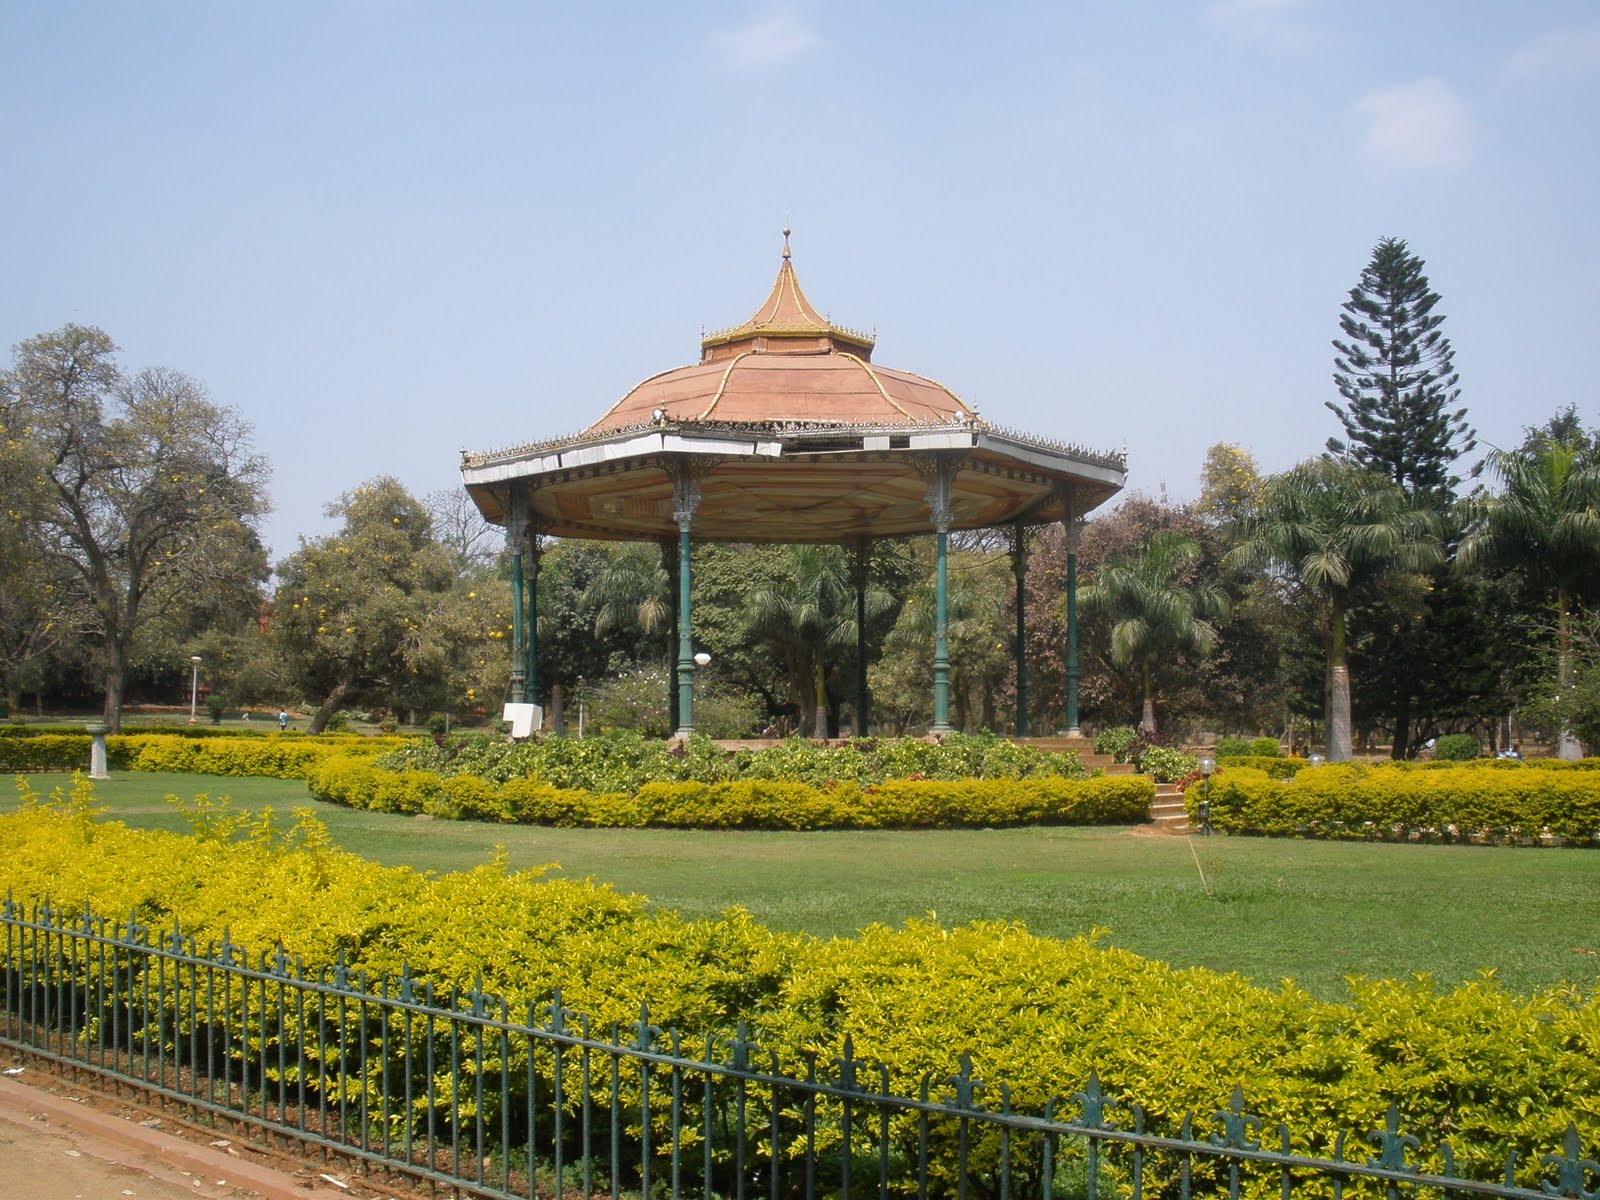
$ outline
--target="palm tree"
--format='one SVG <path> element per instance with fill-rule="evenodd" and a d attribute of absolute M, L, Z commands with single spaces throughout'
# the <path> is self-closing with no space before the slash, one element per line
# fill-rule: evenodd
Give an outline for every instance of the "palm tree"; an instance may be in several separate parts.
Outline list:
<path fill-rule="evenodd" d="M 646 544 L 630 544 L 611 553 L 609 562 L 593 579 L 586 590 L 586 601 L 596 606 L 595 635 L 600 638 L 615 630 L 638 629 L 647 636 L 663 628 L 672 620 L 669 596 L 670 583 L 656 547 Z"/>
<path fill-rule="evenodd" d="M 1558 682 L 1563 694 L 1571 681 L 1570 617 L 1573 605 L 1600 584 L 1600 458 L 1587 439 L 1578 434 L 1531 437 L 1523 447 L 1513 451 L 1493 450 L 1487 463 L 1504 485 L 1500 495 L 1475 502 L 1470 509 L 1472 524 L 1457 553 L 1456 567 L 1463 571 L 1496 565 L 1519 572 L 1538 595 L 1554 595 L 1557 616 Z M 1557 755 L 1567 760 L 1581 757 L 1581 747 L 1568 729 L 1562 728 Z"/>
<path fill-rule="evenodd" d="M 1312 460 L 1269 480 L 1260 509 L 1242 525 L 1240 543 L 1227 555 L 1227 565 L 1249 568 L 1266 567 L 1280 572 L 1324 605 L 1328 624 L 1327 755 L 1330 761 L 1347 761 L 1352 755 L 1347 615 L 1360 590 L 1391 574 L 1427 571 L 1443 563 L 1434 514 L 1410 506 L 1399 488 L 1380 475 L 1338 460 Z"/>
<path fill-rule="evenodd" d="M 1195 538 L 1173 531 L 1153 533 L 1132 557 L 1112 556 L 1080 596 L 1085 612 L 1103 614 L 1111 620 L 1111 660 L 1117 668 L 1138 667 L 1143 701 L 1140 731 L 1155 733 L 1153 670 L 1163 658 L 1189 651 L 1202 658 L 1209 655 L 1216 641 L 1216 628 L 1210 623 L 1226 616 L 1228 605 L 1222 590 L 1210 582 L 1190 582 L 1188 576 L 1201 550 Z"/>
<path fill-rule="evenodd" d="M 815 738 L 826 738 L 828 730 L 827 658 L 831 650 L 854 646 L 857 638 L 856 595 L 848 556 L 840 547 L 794 544 L 786 548 L 786 559 L 776 580 L 750 594 L 748 614 L 752 633 L 770 645 L 790 680 L 791 689 L 801 709 L 802 727 L 809 718 Z M 868 620 L 885 612 L 893 600 L 883 589 L 869 586 L 866 595 Z"/>

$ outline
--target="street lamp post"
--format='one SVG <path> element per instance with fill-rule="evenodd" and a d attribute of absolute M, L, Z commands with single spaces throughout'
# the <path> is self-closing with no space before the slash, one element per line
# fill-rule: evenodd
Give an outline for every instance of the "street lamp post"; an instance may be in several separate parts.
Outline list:
<path fill-rule="evenodd" d="M 197 696 L 198 668 L 202 661 L 202 656 L 194 654 L 191 658 L 192 669 L 191 686 L 191 710 L 188 723 L 192 725 L 197 723 Z"/>

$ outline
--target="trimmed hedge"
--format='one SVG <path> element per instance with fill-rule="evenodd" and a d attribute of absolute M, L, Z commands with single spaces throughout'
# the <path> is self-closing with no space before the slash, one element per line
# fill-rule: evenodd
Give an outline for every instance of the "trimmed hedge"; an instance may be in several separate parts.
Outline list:
<path fill-rule="evenodd" d="M 1288 1122 L 1297 1150 L 1328 1155 L 1343 1131 L 1381 1129 L 1389 1102 L 1399 1105 L 1406 1131 L 1423 1139 L 1417 1160 L 1448 1136 L 1462 1177 L 1498 1180 L 1509 1152 L 1518 1152 L 1518 1182 L 1533 1187 L 1570 1121 L 1588 1147 L 1600 1136 L 1600 991 L 1570 987 L 1519 998 L 1487 978 L 1444 992 L 1425 981 L 1354 982 L 1347 1001 L 1321 1003 L 1290 983 L 1264 989 L 1237 975 L 1171 967 L 1083 938 L 1061 941 L 1034 936 L 1015 923 L 978 923 L 950 930 L 928 921 L 826 941 L 768 930 L 736 910 L 717 920 L 690 922 L 595 884 L 488 867 L 439 877 L 374 864 L 331 848 L 317 823 L 303 816 L 288 832 L 253 830 L 247 841 L 136 831 L 92 819 L 92 796 L 0 817 L 0 887 L 26 908 L 47 899 L 63 910 L 127 915 L 161 929 L 177 924 L 202 947 L 227 937 L 246 954 L 278 946 L 315 969 L 338 960 L 376 980 L 408 968 L 439 992 L 480 987 L 505 998 L 513 1013 L 550 1003 L 559 985 L 564 1006 L 591 1016 L 597 1030 L 636 1020 L 646 1000 L 652 1022 L 681 1031 L 690 1046 L 742 1023 L 779 1069 L 804 1072 L 808 1061 L 829 1061 L 850 1038 L 857 1056 L 885 1064 L 890 1086 L 909 1096 L 927 1079 L 947 1079 L 964 1053 L 993 1096 L 1003 1080 L 1014 1109 L 1037 1111 L 1048 1096 L 1068 1095 L 1095 1071 L 1108 1092 L 1146 1106 L 1153 1128 L 1173 1128 L 1191 1110 L 1203 1124 L 1226 1107 L 1235 1083 L 1268 1129 Z M 309 1063 L 307 1086 L 360 1099 L 363 1076 L 330 1045 Z M 512 1075 L 531 1069 L 545 1088 L 549 1064 L 512 1043 Z M 903 1142 L 916 1152 L 915 1119 L 908 1116 Z M 434 1119 L 421 1099 L 410 1120 Z M 485 1111 L 484 1127 L 497 1129 L 497 1112 Z"/>
<path fill-rule="evenodd" d="M 1600 838 L 1600 777 L 1589 771 L 1559 771 L 1503 760 L 1493 764 L 1377 765 L 1337 764 L 1299 770 L 1291 779 L 1279 780 L 1258 769 L 1230 767 L 1214 776 L 1209 787 L 1210 823 L 1217 831 L 1368 840 L 1406 840 L 1417 836 L 1438 840 L 1522 841 L 1539 838 L 1547 831 L 1571 843 L 1588 844 Z M 1191 820 L 1197 821 L 1202 792 L 1192 787 L 1185 796 Z"/>
<path fill-rule="evenodd" d="M 427 771 L 387 771 L 365 758 L 329 757 L 306 776 L 311 792 L 320 799 L 362 809 L 536 825 L 790 830 L 976 827 L 1033 824 L 1114 824 L 1144 822 L 1155 791 L 1152 782 L 1138 776 L 1109 776 L 1083 780 L 1048 777 L 1017 780 L 895 781 L 864 787 L 851 782 L 820 789 L 794 781 L 751 779 L 714 782 L 647 783 L 633 792 L 595 793 L 575 788 L 557 788 L 538 780 L 515 779 L 499 783 L 467 775 L 443 776 Z"/>
<path fill-rule="evenodd" d="M 364 737 L 357 735 L 324 735 L 314 738 L 298 734 L 195 737 L 184 733 L 109 735 L 106 740 L 109 765 L 115 769 L 158 772 L 165 771 L 235 776 L 255 776 L 291 779 L 304 778 L 312 768 L 329 757 L 371 757 L 396 748 L 404 740 L 396 737 Z M 0 772 L 13 773 L 84 770 L 89 766 L 92 738 L 87 732 L 0 739 Z"/>
<path fill-rule="evenodd" d="M 1308 759 L 1298 757 L 1275 755 L 1237 755 L 1223 756 L 1219 755 L 1216 760 L 1220 768 L 1229 769 L 1243 767 L 1262 771 L 1275 779 L 1289 779 L 1294 777 L 1297 772 L 1308 765 Z"/>
<path fill-rule="evenodd" d="M 940 741 L 914 738 L 862 738 L 831 746 L 795 737 L 755 750 L 744 748 L 730 754 L 702 735 L 693 735 L 683 744 L 647 739 L 635 732 L 615 732 L 585 739 L 539 736 L 520 743 L 482 734 L 457 735 L 438 741 L 414 739 L 381 759 L 378 765 L 391 771 L 428 771 L 443 777 L 466 775 L 498 783 L 535 778 L 557 787 L 578 788 L 599 793 L 634 792 L 647 784 L 765 779 L 830 787 L 847 781 L 864 787 L 895 779 L 963 780 L 967 779 L 1086 778 L 1092 774 L 1073 751 L 1053 753 L 988 734 L 952 734 Z"/>

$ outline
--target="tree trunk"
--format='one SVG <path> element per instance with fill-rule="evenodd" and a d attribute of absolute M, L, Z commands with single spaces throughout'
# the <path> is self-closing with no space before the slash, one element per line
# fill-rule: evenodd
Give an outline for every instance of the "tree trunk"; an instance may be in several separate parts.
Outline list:
<path fill-rule="evenodd" d="M 126 680 L 127 649 L 119 637 L 108 631 L 104 640 L 106 661 L 105 670 L 105 696 L 103 720 L 111 734 L 121 733 L 121 719 Z"/>
<path fill-rule="evenodd" d="M 1141 675 L 1143 702 L 1139 730 L 1141 734 L 1152 735 L 1156 734 L 1156 722 L 1153 704 L 1153 695 L 1151 685 L 1151 673 L 1148 659 L 1141 662 Z"/>
<path fill-rule="evenodd" d="M 1332 607 L 1330 624 L 1329 695 L 1327 734 L 1327 758 L 1329 762 L 1346 762 L 1352 759 L 1350 684 L 1347 654 L 1345 613 L 1342 605 L 1336 601 Z"/>
<path fill-rule="evenodd" d="M 813 676 L 813 698 L 814 710 L 812 714 L 813 739 L 824 740 L 828 735 L 828 723 L 826 681 L 824 666 L 819 655 L 814 665 Z"/>
<path fill-rule="evenodd" d="M 1558 679 L 1563 702 L 1567 702 L 1572 684 L 1572 670 L 1570 652 L 1569 603 L 1566 589 L 1558 589 Z M 1565 725 L 1559 733 L 1557 759 L 1575 762 L 1582 757 L 1582 746 Z"/>
<path fill-rule="evenodd" d="M 341 682 L 330 693 L 315 712 L 307 732 L 314 735 L 322 733 L 334 714 L 351 690 L 349 684 Z"/>
<path fill-rule="evenodd" d="M 1392 760 L 1404 760 L 1410 757 L 1410 738 L 1412 718 L 1412 703 L 1410 693 L 1406 692 L 1399 700 L 1394 720 L 1395 724 L 1391 754 Z"/>

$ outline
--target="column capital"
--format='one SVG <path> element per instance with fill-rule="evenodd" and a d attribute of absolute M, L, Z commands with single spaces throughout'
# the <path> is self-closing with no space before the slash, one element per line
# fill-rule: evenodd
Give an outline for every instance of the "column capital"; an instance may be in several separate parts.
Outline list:
<path fill-rule="evenodd" d="M 913 465 L 926 484 L 924 497 L 929 507 L 930 517 L 936 531 L 940 533 L 947 533 L 953 520 L 952 497 L 954 479 L 960 468 L 959 462 L 948 455 L 919 455 L 912 459 Z"/>
<path fill-rule="evenodd" d="M 706 472 L 706 466 L 678 463 L 673 466 L 674 489 L 673 500 L 673 517 L 681 532 L 688 532 L 703 496 L 698 481 Z"/>

